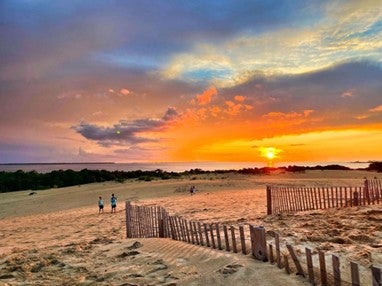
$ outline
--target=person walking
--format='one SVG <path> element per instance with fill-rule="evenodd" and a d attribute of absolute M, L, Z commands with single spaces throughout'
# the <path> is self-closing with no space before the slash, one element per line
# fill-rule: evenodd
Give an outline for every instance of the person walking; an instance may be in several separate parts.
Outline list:
<path fill-rule="evenodd" d="M 117 199 L 113 193 L 110 200 L 111 204 L 111 213 L 116 212 Z"/>

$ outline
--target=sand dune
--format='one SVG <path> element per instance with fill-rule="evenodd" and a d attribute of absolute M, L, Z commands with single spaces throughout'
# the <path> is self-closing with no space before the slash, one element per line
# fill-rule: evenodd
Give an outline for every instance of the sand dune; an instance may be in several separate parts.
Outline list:
<path fill-rule="evenodd" d="M 40 191 L 31 197 L 28 192 L 0 194 L 0 285 L 309 285 L 298 276 L 290 275 L 270 264 L 259 262 L 247 256 L 225 252 L 165 239 L 125 239 L 125 225 L 123 201 L 127 199 L 140 204 L 158 204 L 164 206 L 171 213 L 180 215 L 188 219 L 195 219 L 207 222 L 221 222 L 229 224 L 239 222 L 265 226 L 267 230 L 278 231 L 284 241 L 291 241 L 295 245 L 308 246 L 314 249 L 323 249 L 361 263 L 366 270 L 371 264 L 382 265 L 382 214 L 380 205 L 323 211 L 314 211 L 278 216 L 266 216 L 265 185 L 269 183 L 280 184 L 294 184 L 314 186 L 327 185 L 360 185 L 364 176 L 379 176 L 375 174 L 360 172 L 319 171 L 296 174 L 282 174 L 263 176 L 212 175 L 164 181 L 93 184 L 69 188 Z M 106 201 L 113 191 L 119 199 L 117 214 L 110 214 L 108 205 L 103 214 L 98 214 L 97 203 L 98 195 L 103 195 Z M 190 185 L 195 185 L 199 191 L 193 197 L 186 191 Z"/>

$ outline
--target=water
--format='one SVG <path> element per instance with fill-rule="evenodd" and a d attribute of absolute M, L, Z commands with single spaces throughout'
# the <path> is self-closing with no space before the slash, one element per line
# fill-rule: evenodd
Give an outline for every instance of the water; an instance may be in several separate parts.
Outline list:
<path fill-rule="evenodd" d="M 139 170 L 148 171 L 160 169 L 164 171 L 182 172 L 192 169 L 201 169 L 206 171 L 221 170 L 237 170 L 245 168 L 260 168 L 268 166 L 263 162 L 162 162 L 158 163 L 152 162 L 154 163 L 54 163 L 32 164 L 0 164 L 0 171 L 14 172 L 18 170 L 26 171 L 35 171 L 39 173 L 45 173 L 57 170 L 65 170 L 70 169 L 75 171 L 79 171 L 85 169 L 115 171 L 130 171 Z M 322 166 L 334 164 L 344 166 L 354 169 L 361 168 L 365 168 L 369 166 L 369 162 L 287 162 L 285 163 L 281 163 L 273 164 L 274 167 L 278 167 L 291 165 L 306 166 L 313 166 L 320 165 Z"/>

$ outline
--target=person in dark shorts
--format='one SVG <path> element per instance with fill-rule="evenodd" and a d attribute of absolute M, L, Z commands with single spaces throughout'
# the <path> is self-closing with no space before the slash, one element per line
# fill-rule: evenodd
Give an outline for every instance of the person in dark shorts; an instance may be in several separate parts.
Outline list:
<path fill-rule="evenodd" d="M 101 196 L 99 196 L 98 204 L 99 208 L 99 213 L 103 212 L 101 213 L 103 213 L 104 204 Z"/>
<path fill-rule="evenodd" d="M 111 204 L 111 210 L 112 214 L 114 212 L 115 214 L 116 210 L 117 199 L 114 195 L 113 193 L 110 200 Z"/>

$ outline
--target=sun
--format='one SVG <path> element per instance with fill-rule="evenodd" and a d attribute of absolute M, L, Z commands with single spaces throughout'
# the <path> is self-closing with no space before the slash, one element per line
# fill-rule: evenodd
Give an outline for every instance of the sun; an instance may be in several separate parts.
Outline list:
<path fill-rule="evenodd" d="M 273 147 L 260 147 L 259 149 L 261 156 L 267 159 L 268 159 L 268 163 L 271 167 L 273 159 L 278 158 L 278 154 L 283 150 Z"/>
<path fill-rule="evenodd" d="M 274 148 L 267 148 L 265 155 L 267 158 L 271 160 L 271 159 L 275 158 L 276 155 L 275 150 Z"/>

